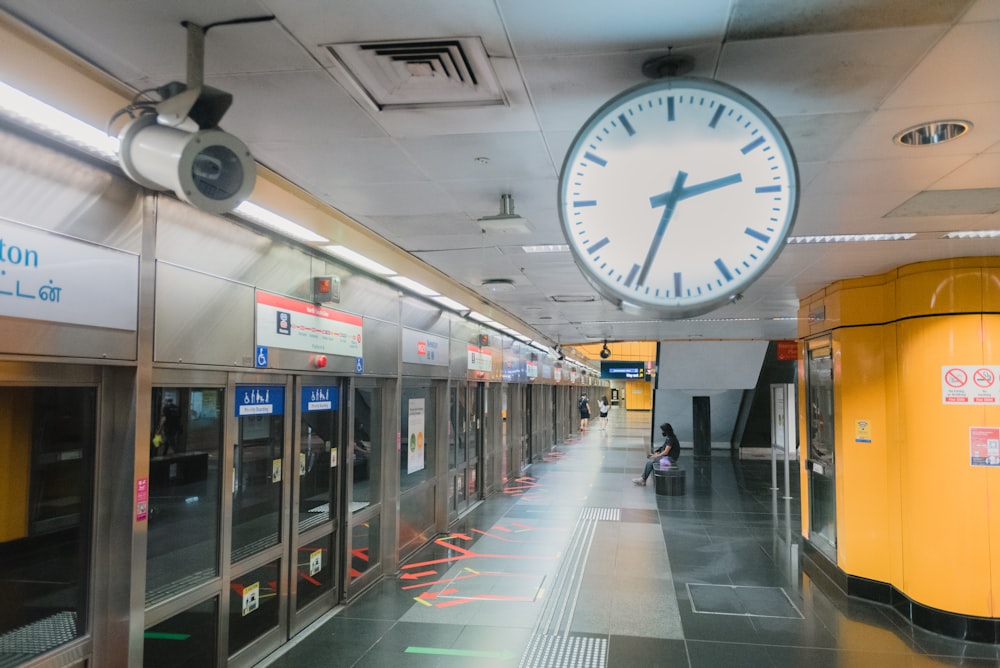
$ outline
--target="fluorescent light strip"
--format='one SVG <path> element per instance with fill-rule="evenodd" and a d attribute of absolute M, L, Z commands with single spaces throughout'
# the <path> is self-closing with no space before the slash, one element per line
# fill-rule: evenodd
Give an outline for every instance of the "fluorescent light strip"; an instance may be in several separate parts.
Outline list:
<path fill-rule="evenodd" d="M 526 253 L 546 253 L 569 252 L 569 246 L 565 244 L 550 244 L 548 245 L 528 245 L 522 246 L 522 250 Z"/>
<path fill-rule="evenodd" d="M 483 323 L 493 322 L 492 319 L 487 316 L 476 311 L 472 311 L 467 315 L 471 319 Z"/>
<path fill-rule="evenodd" d="M 445 307 L 455 311 L 464 312 L 469 310 L 468 307 L 448 297 L 441 295 L 432 298 L 433 300 Z"/>
<path fill-rule="evenodd" d="M 304 242 L 327 242 L 330 240 L 282 216 L 249 201 L 244 201 L 234 209 L 234 212 L 250 221 Z"/>
<path fill-rule="evenodd" d="M 438 296 L 440 293 L 410 278 L 398 274 L 389 277 L 387 279 L 402 287 L 425 297 L 431 297 Z"/>
<path fill-rule="evenodd" d="M 329 245 L 322 248 L 332 255 L 354 266 L 374 274 L 381 276 L 391 276 L 396 274 L 395 271 L 343 245 Z"/>
<path fill-rule="evenodd" d="M 0 113 L 18 123 L 39 131 L 58 140 L 107 160 L 116 161 L 119 142 L 117 138 L 111 137 L 104 131 L 94 127 L 27 94 L 5 83 L 0 82 Z"/>
<path fill-rule="evenodd" d="M 996 238 L 1000 237 L 1000 230 L 981 230 L 977 231 L 958 231 L 950 232 L 944 235 L 943 238 L 952 239 L 973 239 Z"/>
<path fill-rule="evenodd" d="M 862 234 L 832 235 L 800 236 L 790 237 L 786 240 L 788 244 L 838 243 L 861 242 L 892 241 L 907 240 L 916 236 L 916 233 L 889 233 L 887 234 Z"/>

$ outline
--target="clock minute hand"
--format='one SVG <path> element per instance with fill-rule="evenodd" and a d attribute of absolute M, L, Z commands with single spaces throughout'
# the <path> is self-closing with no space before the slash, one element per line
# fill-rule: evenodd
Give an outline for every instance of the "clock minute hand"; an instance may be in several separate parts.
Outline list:
<path fill-rule="evenodd" d="M 650 207 L 664 206 L 664 210 L 661 217 L 640 272 L 637 285 L 644 284 L 669 222 L 672 216 L 677 203 L 681 198 L 684 191 L 684 183 L 688 175 L 685 171 L 679 171 L 676 177 L 671 191 L 650 197 Z"/>

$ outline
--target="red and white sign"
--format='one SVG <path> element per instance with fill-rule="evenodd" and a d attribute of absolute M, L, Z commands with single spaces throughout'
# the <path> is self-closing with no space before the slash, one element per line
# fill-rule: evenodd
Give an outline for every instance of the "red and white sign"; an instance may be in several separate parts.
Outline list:
<path fill-rule="evenodd" d="M 947 405 L 995 405 L 1000 404 L 1000 384 L 997 379 L 1000 374 L 1000 366 L 984 365 L 951 365 L 942 367 L 942 402 Z"/>
<path fill-rule="evenodd" d="M 256 294 L 256 341 L 258 346 L 262 346 L 353 357 L 362 357 L 362 317 L 320 307 L 309 302 L 292 299 L 258 290 Z"/>
<path fill-rule="evenodd" d="M 491 372 L 493 367 L 492 353 L 475 346 L 468 345 L 468 371 L 475 371 Z"/>

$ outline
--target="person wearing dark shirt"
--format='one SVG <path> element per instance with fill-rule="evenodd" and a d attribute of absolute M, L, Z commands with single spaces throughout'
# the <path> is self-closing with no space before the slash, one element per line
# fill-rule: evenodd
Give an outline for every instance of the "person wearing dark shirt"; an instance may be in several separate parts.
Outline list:
<path fill-rule="evenodd" d="M 670 423 L 664 423 L 660 426 L 662 435 L 665 439 L 663 445 L 647 458 L 642 477 L 633 479 L 633 483 L 637 485 L 644 486 L 656 463 L 665 457 L 669 462 L 668 466 L 675 466 L 680 456 L 680 443 Z"/>

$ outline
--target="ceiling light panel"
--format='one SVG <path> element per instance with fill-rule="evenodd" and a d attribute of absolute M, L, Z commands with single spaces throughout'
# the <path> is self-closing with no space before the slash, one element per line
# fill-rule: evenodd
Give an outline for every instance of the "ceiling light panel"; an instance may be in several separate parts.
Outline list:
<path fill-rule="evenodd" d="M 374 274 L 381 276 L 391 276 L 396 274 L 395 271 L 343 245 L 330 245 L 323 248 L 332 255 L 352 265 Z"/>

